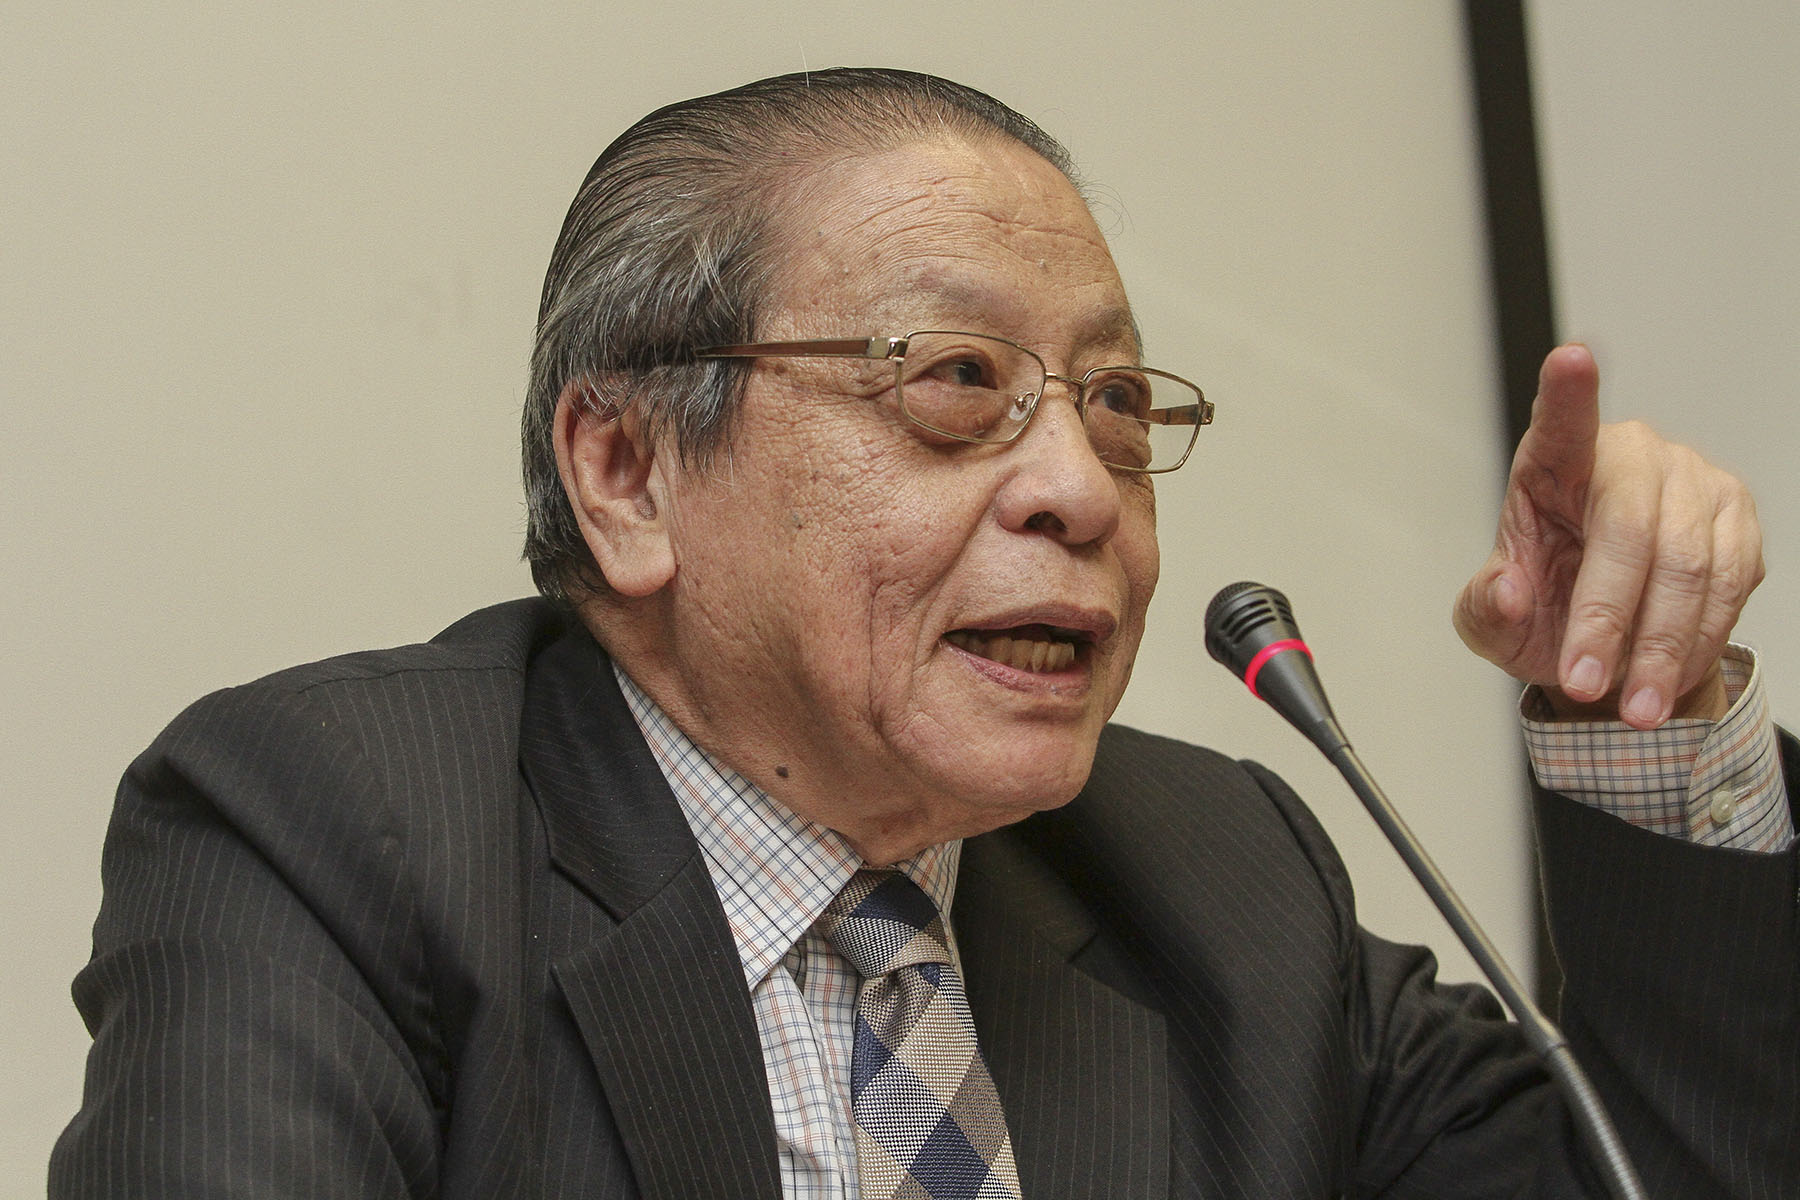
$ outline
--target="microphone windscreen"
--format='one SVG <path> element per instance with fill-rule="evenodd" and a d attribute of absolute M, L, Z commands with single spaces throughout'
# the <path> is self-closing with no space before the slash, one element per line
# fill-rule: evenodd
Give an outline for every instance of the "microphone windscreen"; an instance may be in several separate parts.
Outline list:
<path fill-rule="evenodd" d="M 1250 581 L 1241 581 L 1222 588 L 1208 605 L 1204 621 L 1204 638 L 1208 653 L 1242 679 L 1255 656 L 1272 642 L 1301 638 L 1288 599 L 1279 591 L 1266 585 Z"/>

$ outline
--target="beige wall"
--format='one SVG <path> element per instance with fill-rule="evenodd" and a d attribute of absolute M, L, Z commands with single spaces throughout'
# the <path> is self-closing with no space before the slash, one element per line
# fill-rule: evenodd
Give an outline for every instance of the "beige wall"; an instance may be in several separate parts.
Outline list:
<path fill-rule="evenodd" d="M 193 696 L 311 656 L 428 635 L 469 608 L 524 592 L 514 434 L 538 281 L 563 209 L 590 160 L 615 132 L 653 105 L 765 74 L 855 60 L 938 71 L 994 91 L 1066 139 L 1093 179 L 1156 361 L 1195 376 L 1220 406 L 1197 462 L 1161 490 L 1166 576 L 1125 720 L 1270 760 L 1311 796 L 1353 862 L 1368 924 L 1395 937 L 1449 941 L 1324 764 L 1204 657 L 1197 622 L 1214 589 L 1238 577 L 1267 577 L 1294 597 L 1354 737 L 1506 949 L 1522 960 L 1527 873 L 1508 687 L 1459 648 L 1445 616 L 1459 581 L 1485 555 L 1499 483 L 1489 327 L 1460 27 L 1450 3 L 1305 6 L 1074 3 L 787 3 L 493 6 L 487 16 L 430 5 L 7 6 L 0 52 L 4 336 L 0 336 L 0 444 L 5 445 L 3 799 L 10 836 L 0 859 L 5 944 L 0 953 L 0 1194 L 32 1194 L 53 1136 L 77 1105 L 86 1037 L 66 996 L 96 908 L 99 849 L 116 775 L 162 724 Z M 1446 956 L 1455 977 L 1474 973 L 1459 951 Z"/>
<path fill-rule="evenodd" d="M 1792 80 L 1800 55 L 1800 7 L 1787 0 L 1692 6 L 1665 0 L 1644 4 L 1569 5 L 1529 3 L 1558 307 L 1565 336 L 1588 339 L 1601 357 L 1609 418 L 1635 414 L 1697 446 L 1750 482 L 1762 515 L 1770 580 L 1747 609 L 1739 634 L 1763 652 L 1775 717 L 1790 727 L 1800 720 L 1800 622 L 1794 621 L 1793 581 L 1800 568 L 1800 411 L 1800 91 Z"/>

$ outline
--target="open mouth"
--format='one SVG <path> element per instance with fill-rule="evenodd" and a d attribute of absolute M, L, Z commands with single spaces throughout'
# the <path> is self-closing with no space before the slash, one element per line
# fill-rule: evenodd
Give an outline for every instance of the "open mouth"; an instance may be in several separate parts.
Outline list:
<path fill-rule="evenodd" d="M 1089 635 L 1080 631 L 1033 623 L 1001 630 L 953 630 L 944 635 L 945 639 L 966 652 L 1018 670 L 1036 673 L 1053 673 L 1063 671 L 1074 665 L 1081 650 L 1090 643 Z"/>

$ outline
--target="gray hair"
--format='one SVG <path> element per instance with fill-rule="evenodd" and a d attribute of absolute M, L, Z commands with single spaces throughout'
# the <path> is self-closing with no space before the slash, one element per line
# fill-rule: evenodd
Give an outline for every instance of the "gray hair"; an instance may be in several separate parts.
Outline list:
<path fill-rule="evenodd" d="M 581 535 L 560 480 L 552 438 L 557 400 L 571 382 L 582 381 L 602 414 L 634 408 L 652 445 L 669 436 L 684 467 L 705 466 L 728 442 L 749 370 L 744 361 L 695 359 L 700 346 L 753 340 L 762 303 L 780 261 L 776 216 L 780 189 L 837 159 L 948 135 L 971 139 L 1001 137 L 1026 146 L 1076 182 L 1068 151 L 1031 121 L 984 93 L 934 76 L 890 69 L 840 68 L 775 77 L 659 109 L 636 123 L 600 154 L 573 200 L 550 260 L 542 296 L 522 426 L 527 525 L 524 554 L 540 592 L 562 605 L 607 588 Z"/>

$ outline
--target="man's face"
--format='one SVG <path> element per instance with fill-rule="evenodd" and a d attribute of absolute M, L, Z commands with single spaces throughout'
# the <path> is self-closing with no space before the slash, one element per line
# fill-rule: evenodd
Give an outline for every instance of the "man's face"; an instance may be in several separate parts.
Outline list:
<path fill-rule="evenodd" d="M 1088 777 L 1097 738 L 1125 688 L 1158 572 L 1152 487 L 1146 477 L 1108 471 L 1089 449 L 1069 388 L 1053 381 L 1024 436 L 1007 447 L 933 441 L 908 425 L 896 406 L 893 364 L 849 359 L 757 359 L 730 451 L 705 471 L 680 472 L 666 452 L 664 509 L 676 572 L 660 599 L 666 619 L 657 672 L 640 682 L 695 740 L 797 812 L 843 832 L 872 863 L 906 856 L 931 843 L 984 831 L 1070 800 Z M 1035 154 L 1007 142 L 916 144 L 830 167 L 783 220 L 790 257 L 766 308 L 758 340 L 888 336 L 935 328 L 997 334 L 1034 349 L 1058 375 L 1138 360 L 1123 284 L 1088 209 L 1064 177 Z"/>

